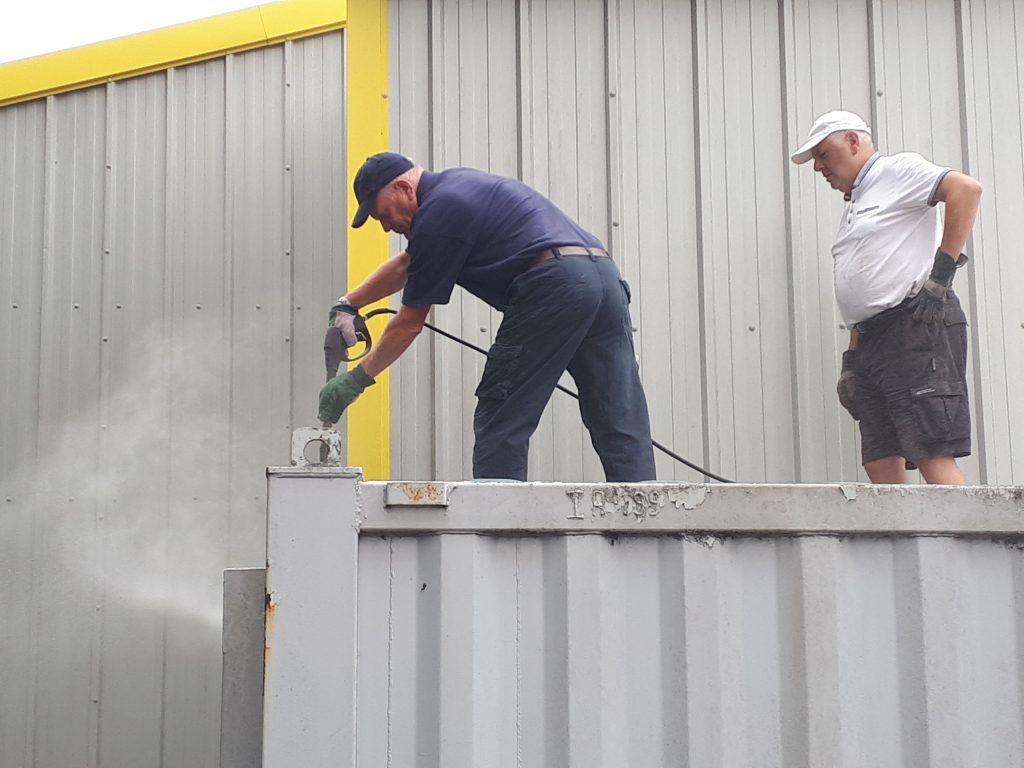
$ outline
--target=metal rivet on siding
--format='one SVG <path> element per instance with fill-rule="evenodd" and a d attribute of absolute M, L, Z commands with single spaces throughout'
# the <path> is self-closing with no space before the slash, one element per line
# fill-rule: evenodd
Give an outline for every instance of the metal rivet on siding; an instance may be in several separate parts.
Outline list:
<path fill-rule="evenodd" d="M 116 310 L 117 309 L 122 309 L 122 304 L 119 303 L 115 305 Z"/>
<path fill-rule="evenodd" d="M 846 330 L 846 326 L 845 323 L 839 323 L 838 327 L 842 330 Z"/>
<path fill-rule="evenodd" d="M 5 499 L 6 502 L 12 502 L 13 500 L 13 498 L 9 496 L 8 495 Z"/>
<path fill-rule="evenodd" d="M 111 169 L 112 167 L 113 166 L 109 163 L 107 163 L 105 167 L 108 169 Z"/>
<path fill-rule="evenodd" d="M 290 171 L 291 170 L 291 166 L 290 165 L 286 165 L 285 168 L 286 171 Z"/>
<path fill-rule="evenodd" d="M 260 304 L 256 304 L 255 307 L 257 310 L 261 309 L 261 305 Z"/>
<path fill-rule="evenodd" d="M 198 304 L 195 306 L 196 310 L 201 310 L 201 305 Z"/>
<path fill-rule="evenodd" d="M 73 305 L 73 309 L 79 309 L 80 307 L 80 305 L 76 303 L 76 304 Z"/>
<path fill-rule="evenodd" d="M 486 327 L 482 326 L 480 328 L 480 332 L 482 333 L 486 333 L 488 329 Z"/>
<path fill-rule="evenodd" d="M 878 90 L 877 92 L 876 90 L 876 96 L 880 97 L 883 95 L 883 91 L 882 90 Z"/>
<path fill-rule="evenodd" d="M 613 227 L 617 227 L 619 226 L 619 222 L 617 221 L 613 221 L 612 224 Z"/>
<path fill-rule="evenodd" d="M 290 337 L 285 337 L 284 341 L 287 343 L 290 342 Z"/>
<path fill-rule="evenodd" d="M 103 342 L 107 342 L 109 341 L 109 337 L 104 336 L 102 339 Z"/>
<path fill-rule="evenodd" d="M 286 250 L 285 253 L 286 256 L 290 256 L 291 255 L 291 251 L 290 250 Z"/>
<path fill-rule="evenodd" d="M 13 310 L 14 309 L 18 309 L 19 307 L 20 306 L 16 303 L 12 305 Z"/>
<path fill-rule="evenodd" d="M 611 92 L 609 92 L 609 97 L 615 97 L 616 95 L 617 94 L 613 91 Z"/>
<path fill-rule="evenodd" d="M 749 331 L 754 331 L 756 330 L 756 326 L 752 324 L 747 326 Z"/>
<path fill-rule="evenodd" d="M 291 87 L 292 83 L 290 82 L 286 82 L 286 87 Z"/>
<path fill-rule="evenodd" d="M 301 305 L 297 305 L 296 308 L 296 310 L 300 310 L 302 309 Z"/>

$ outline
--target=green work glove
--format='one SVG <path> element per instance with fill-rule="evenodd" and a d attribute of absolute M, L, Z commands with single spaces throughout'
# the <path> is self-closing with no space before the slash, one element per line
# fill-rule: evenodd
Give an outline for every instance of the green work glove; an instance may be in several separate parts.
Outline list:
<path fill-rule="evenodd" d="M 319 418 L 324 425 L 336 423 L 347 407 L 369 386 L 375 383 L 374 379 L 367 375 L 360 364 L 351 370 L 337 376 L 330 381 L 320 390 L 319 399 Z"/>
<path fill-rule="evenodd" d="M 847 350 L 843 352 L 841 372 L 837 385 L 837 392 L 840 403 L 850 414 L 855 420 L 859 419 L 855 411 L 855 398 L 857 378 L 855 371 L 856 350 Z"/>
<path fill-rule="evenodd" d="M 966 255 L 962 254 L 957 258 L 952 257 L 941 250 L 937 250 L 932 271 L 922 288 L 914 298 L 912 304 L 914 310 L 913 319 L 929 323 L 942 320 L 944 316 L 944 307 L 946 296 L 951 285 L 957 268 L 967 261 Z"/>

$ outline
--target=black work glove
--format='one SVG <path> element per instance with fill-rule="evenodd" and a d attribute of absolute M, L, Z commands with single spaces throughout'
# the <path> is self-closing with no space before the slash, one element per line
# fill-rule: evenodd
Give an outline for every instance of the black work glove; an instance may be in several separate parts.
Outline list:
<path fill-rule="evenodd" d="M 336 423 L 348 406 L 369 386 L 375 383 L 374 379 L 368 376 L 360 364 L 352 369 L 332 379 L 319 392 L 319 420 L 326 425 Z"/>
<path fill-rule="evenodd" d="M 855 371 L 856 350 L 849 350 L 843 351 L 841 372 L 837 384 L 837 392 L 840 403 L 850 414 L 856 420 L 860 420 L 855 411 L 855 398 L 857 379 Z"/>
<path fill-rule="evenodd" d="M 958 258 L 954 258 L 940 249 L 936 253 L 932 270 L 928 278 L 922 288 L 914 298 L 911 305 L 914 309 L 913 319 L 928 323 L 942 320 L 944 316 L 944 307 L 946 296 L 951 285 L 957 268 L 968 261 L 966 255 L 960 254 Z"/>

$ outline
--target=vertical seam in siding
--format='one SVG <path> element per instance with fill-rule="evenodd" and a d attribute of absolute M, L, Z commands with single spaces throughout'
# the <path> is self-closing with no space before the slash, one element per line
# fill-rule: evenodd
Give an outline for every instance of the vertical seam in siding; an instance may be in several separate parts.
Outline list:
<path fill-rule="evenodd" d="M 278 254 L 276 258 L 283 258 L 283 272 L 287 275 L 288 295 L 288 336 L 291 340 L 288 351 L 289 368 L 288 377 L 288 425 L 296 424 L 295 401 L 297 370 L 296 352 L 297 313 L 295 300 L 296 290 L 295 258 L 293 237 L 294 227 L 294 158 L 293 151 L 295 112 L 295 102 L 293 82 L 295 50 L 293 42 L 285 41 L 282 52 L 282 72 L 284 83 L 280 83 L 283 109 L 282 142 L 282 158 L 284 165 L 282 176 L 282 244 L 285 249 L 284 254 Z"/>
<path fill-rule="evenodd" d="M 176 116 L 175 103 L 177 68 L 172 67 L 167 70 L 165 78 L 165 113 L 167 146 L 164 155 L 164 181 L 165 185 L 164 206 L 164 311 L 162 319 L 162 330 L 166 341 L 173 341 L 174 274 L 174 224 L 171 211 L 175 200 L 175 163 L 178 159 L 178 140 L 174 123 Z M 167 613 L 163 612 L 160 634 L 160 693 L 159 768 L 165 768 L 167 741 L 165 718 L 167 713 L 168 635 Z M 173 366 L 167 375 L 165 434 L 170 435 L 173 410 Z M 165 505 L 164 533 L 166 537 L 170 532 L 170 500 L 172 496 L 172 472 L 166 472 L 164 493 Z M 165 442 L 166 466 L 171 467 L 171 440 Z"/>
<path fill-rule="evenodd" d="M 704 214 L 701 193 L 703 178 L 701 159 L 701 112 L 700 97 L 699 22 L 698 0 L 691 0 L 691 42 L 694 131 L 694 184 L 695 218 L 696 291 L 698 314 L 701 401 L 703 405 L 703 415 L 701 427 L 703 466 L 708 466 L 710 462 L 710 420 L 708 410 L 709 397 L 708 386 L 707 311 L 706 303 L 703 218 Z"/>
<path fill-rule="evenodd" d="M 969 343 L 974 382 L 975 433 L 973 442 L 978 458 L 979 483 L 988 484 L 990 475 L 987 451 L 986 390 L 981 379 L 982 366 L 980 337 L 978 281 L 972 271 L 966 287 L 970 298 L 970 308 Z M 965 28 L 965 19 L 969 10 L 965 12 L 962 0 L 954 0 L 954 10 L 958 87 L 959 115 L 961 150 L 961 162 L 964 173 L 971 173 L 970 133 L 968 123 L 967 64 L 967 34 Z M 972 227 L 965 248 L 974 254 L 974 236 Z"/>
<path fill-rule="evenodd" d="M 789 134 L 791 107 L 787 64 L 789 57 L 789 39 L 786 34 L 786 0 L 777 0 L 778 21 L 781 112 L 783 116 L 781 128 L 781 152 L 784 217 L 784 241 L 786 245 L 786 267 L 789 275 L 796 275 L 793 228 L 794 207 L 791 177 L 792 171 L 788 148 L 795 143 Z M 793 482 L 799 483 L 803 481 L 801 411 L 799 406 L 800 396 L 800 378 L 794 375 L 790 390 L 793 424 Z M 786 280 L 787 289 L 789 341 L 788 346 L 790 357 L 791 370 L 797 370 L 798 353 L 797 348 L 796 294 L 795 279 Z"/>
<path fill-rule="evenodd" d="M 227 388 L 225 404 L 227 411 L 227 432 L 228 446 L 235 446 L 234 393 L 235 361 L 235 325 L 234 236 L 234 169 L 233 162 L 235 142 L 231 140 L 237 128 L 237 116 L 232 108 L 234 73 L 236 62 L 235 54 L 227 53 L 224 60 L 223 99 L 225 114 L 223 129 L 222 173 L 224 182 L 222 246 L 224 256 L 225 294 L 224 305 L 227 349 L 224 358 L 228 363 L 225 375 Z M 228 506 L 226 536 L 229 543 L 234 541 L 234 492 L 235 486 L 233 450 L 229 449 L 227 460 L 226 477 Z"/>

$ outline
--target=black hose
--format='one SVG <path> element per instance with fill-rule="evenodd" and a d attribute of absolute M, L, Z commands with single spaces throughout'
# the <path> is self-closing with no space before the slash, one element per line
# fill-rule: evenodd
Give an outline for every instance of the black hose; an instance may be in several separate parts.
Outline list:
<path fill-rule="evenodd" d="M 706 477 L 722 483 L 733 483 L 733 481 L 722 477 L 702 468 L 686 459 L 652 439 L 653 446 L 672 458 Z M 486 356 L 488 351 L 429 323 L 424 323 L 425 327 L 440 335 L 466 347 L 474 350 Z M 369 311 L 365 316 L 366 320 L 382 314 L 397 314 L 396 310 L 389 308 L 380 308 Z M 556 383 L 557 389 L 578 400 L 578 394 Z"/>

